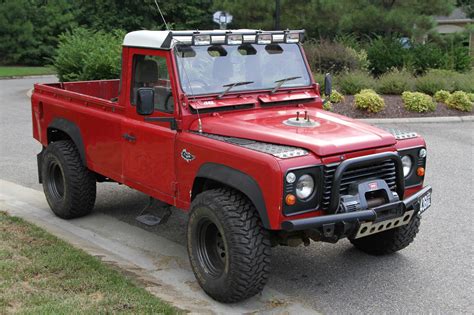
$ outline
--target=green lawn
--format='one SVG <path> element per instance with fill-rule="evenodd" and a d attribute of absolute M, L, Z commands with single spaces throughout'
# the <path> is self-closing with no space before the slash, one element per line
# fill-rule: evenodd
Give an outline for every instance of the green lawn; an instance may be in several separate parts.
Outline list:
<path fill-rule="evenodd" d="M 32 67 L 12 66 L 0 66 L 0 77 L 24 76 L 37 75 L 42 75 L 55 74 L 55 70 L 53 68 L 49 67 Z"/>
<path fill-rule="evenodd" d="M 45 231 L 18 218 L 9 216 L 4 212 L 0 212 L 0 314 L 11 313 L 44 314 L 95 314 L 124 313 L 137 314 L 150 313 L 173 314 L 180 312 L 161 301 L 122 273 L 103 263 L 98 259 L 89 255 L 83 251 L 75 248 Z"/>

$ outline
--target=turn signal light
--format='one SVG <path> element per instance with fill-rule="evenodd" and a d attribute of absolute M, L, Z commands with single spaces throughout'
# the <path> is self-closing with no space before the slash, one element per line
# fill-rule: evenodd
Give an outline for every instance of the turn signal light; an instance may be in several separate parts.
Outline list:
<path fill-rule="evenodd" d="M 286 195 L 285 200 L 286 204 L 290 206 L 294 205 L 296 203 L 296 199 L 295 195 L 291 194 L 287 194 L 289 195 Z"/>
<path fill-rule="evenodd" d="M 425 169 L 422 167 L 418 167 L 417 170 L 417 175 L 421 177 L 425 175 Z"/>

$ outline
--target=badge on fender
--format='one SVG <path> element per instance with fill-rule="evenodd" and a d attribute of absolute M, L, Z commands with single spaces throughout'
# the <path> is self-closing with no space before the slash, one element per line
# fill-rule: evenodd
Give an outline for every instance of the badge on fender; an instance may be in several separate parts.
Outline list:
<path fill-rule="evenodd" d="M 184 148 L 181 152 L 181 156 L 185 161 L 189 163 L 190 162 L 194 160 L 195 158 L 195 156 L 193 155 L 185 149 Z"/>

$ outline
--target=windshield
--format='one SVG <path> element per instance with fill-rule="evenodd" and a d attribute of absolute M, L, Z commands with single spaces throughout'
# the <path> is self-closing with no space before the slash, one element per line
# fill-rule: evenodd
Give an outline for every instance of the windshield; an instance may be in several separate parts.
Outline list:
<path fill-rule="evenodd" d="M 256 44 L 228 45 L 194 46 L 188 46 L 180 45 L 176 47 L 176 56 L 182 89 L 186 94 L 191 95 L 222 93 L 229 86 L 238 83 L 246 82 L 247 84 L 235 85 L 229 93 L 237 91 L 245 91 L 276 88 L 279 80 L 293 77 L 297 78 L 280 83 L 282 88 L 305 86 L 310 85 L 310 78 L 300 49 L 297 44 L 281 44 L 260 45 Z"/>

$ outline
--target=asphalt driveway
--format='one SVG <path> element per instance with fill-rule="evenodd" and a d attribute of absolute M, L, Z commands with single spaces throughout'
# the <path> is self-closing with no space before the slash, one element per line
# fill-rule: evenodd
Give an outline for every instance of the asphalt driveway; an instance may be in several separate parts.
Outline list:
<path fill-rule="evenodd" d="M 273 249 L 272 273 L 269 287 L 297 300 L 322 313 L 366 312 L 371 313 L 474 313 L 473 241 L 474 203 L 473 190 L 474 122 L 454 123 L 400 124 L 393 127 L 418 132 L 424 136 L 428 145 L 427 183 L 433 186 L 433 205 L 423 216 L 420 232 L 412 245 L 397 254 L 383 257 L 372 257 L 357 251 L 345 240 L 335 244 L 312 243 L 309 247 L 286 248 L 278 247 Z M 36 155 L 42 147 L 31 137 L 31 116 L 29 98 L 25 95 L 34 82 L 55 80 L 50 78 L 0 80 L 0 178 L 37 190 L 43 190 L 37 182 Z M 108 183 L 100 185 L 95 211 L 114 217 L 124 222 L 147 230 L 176 243 L 185 244 L 186 215 L 176 210 L 166 225 L 150 228 L 135 221 L 135 217 L 147 202 L 147 197 L 126 187 Z"/>

